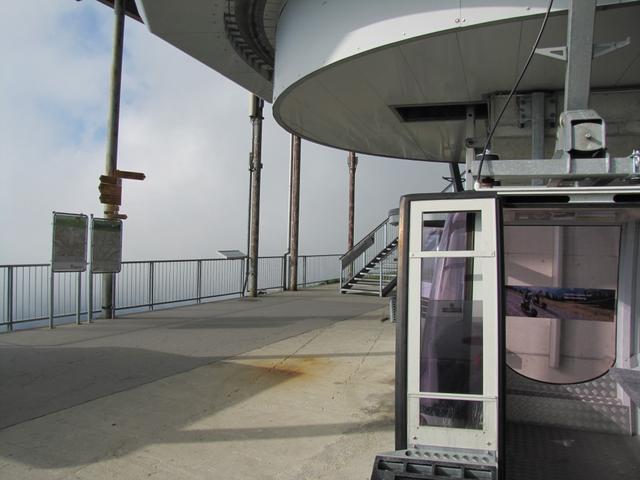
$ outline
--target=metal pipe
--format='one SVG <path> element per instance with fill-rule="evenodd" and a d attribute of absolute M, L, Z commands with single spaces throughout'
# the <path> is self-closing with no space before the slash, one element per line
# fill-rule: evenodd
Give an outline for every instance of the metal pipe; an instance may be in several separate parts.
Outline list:
<path fill-rule="evenodd" d="M 287 229 L 287 236 L 288 242 L 287 247 L 287 251 L 284 255 L 289 255 L 291 248 L 291 220 L 292 198 L 292 184 L 293 166 L 294 148 L 295 138 L 300 138 L 295 135 L 291 133 L 290 138 L 290 158 L 289 167 L 288 190 L 288 206 Z"/>
<path fill-rule="evenodd" d="M 354 219 L 355 197 L 355 178 L 358 159 L 355 152 L 349 152 L 348 158 L 349 178 L 349 196 L 348 229 L 348 250 L 352 250 L 354 243 Z"/>
<path fill-rule="evenodd" d="M 94 216 L 91 213 L 90 218 L 89 227 L 90 225 L 89 240 L 90 244 L 89 245 L 89 262 L 87 268 L 87 322 L 92 324 L 93 314 L 93 220 Z"/>
<path fill-rule="evenodd" d="M 289 241 L 290 256 L 289 267 L 289 290 L 297 291 L 298 285 L 299 224 L 300 183 L 301 140 L 299 136 L 292 135 L 291 167 L 290 190 L 290 219 L 289 230 L 290 234 Z"/>
<path fill-rule="evenodd" d="M 249 158 L 249 181 L 248 188 L 247 219 L 247 228 L 246 255 L 244 262 L 244 281 L 242 288 L 241 296 L 244 296 L 248 285 L 249 267 L 249 256 L 251 232 L 252 193 L 253 171 L 253 155 L 250 151 Z"/>
<path fill-rule="evenodd" d="M 109 126 L 105 173 L 109 176 L 115 176 L 117 168 L 117 159 L 119 124 L 120 97 L 121 91 L 123 47 L 124 35 L 124 23 L 125 17 L 124 0 L 114 0 L 114 13 L 115 17 L 114 30 L 113 56 L 111 74 L 111 94 L 109 116 Z M 113 301 L 115 288 L 115 277 L 113 273 L 104 273 L 102 287 L 102 309 L 104 318 L 113 318 L 115 310 Z M 114 219 L 118 213 L 119 206 L 106 204 L 104 208 L 105 218 Z"/>
<path fill-rule="evenodd" d="M 261 159 L 262 123 L 263 118 L 262 114 L 264 101 L 257 96 L 252 95 L 250 120 L 252 124 L 252 168 L 251 199 L 251 224 L 249 250 L 249 263 L 248 284 L 249 296 L 256 297 L 258 293 L 258 267 L 259 233 L 260 195 L 260 185 L 262 164 Z"/>

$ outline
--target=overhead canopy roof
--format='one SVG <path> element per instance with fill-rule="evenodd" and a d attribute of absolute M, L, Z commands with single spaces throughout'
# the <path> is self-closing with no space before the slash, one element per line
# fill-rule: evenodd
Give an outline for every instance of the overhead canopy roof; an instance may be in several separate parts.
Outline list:
<path fill-rule="evenodd" d="M 335 147 L 397 158 L 437 161 L 464 161 L 464 148 L 466 107 L 470 106 L 477 119 L 488 119 L 487 96 L 511 90 L 530 52 L 541 25 L 541 15 L 503 19 L 497 22 L 480 22 L 468 28 L 454 28 L 370 49 L 361 54 L 340 53 L 339 48 L 356 50 L 362 42 L 357 38 L 351 39 L 352 46 L 338 45 L 332 49 L 324 45 L 324 50 L 342 58 L 316 69 L 307 65 L 315 53 L 293 49 L 280 43 L 277 60 L 275 116 L 280 123 L 304 138 Z M 640 3 L 597 10 L 594 43 L 601 44 L 629 39 L 631 44 L 593 60 L 591 86 L 595 89 L 640 87 L 640 30 L 636 27 L 640 14 Z M 560 91 L 564 89 L 566 63 L 558 59 L 535 55 L 519 88 L 520 92 L 543 91 Z M 567 16 L 564 10 L 550 17 L 539 47 L 561 47 L 566 45 Z M 315 31 L 298 18 L 291 30 L 298 28 L 298 33 Z M 480 122 L 478 136 L 485 137 L 482 129 L 486 123 Z M 309 39 L 311 44 L 319 40 L 319 35 Z M 282 28 L 287 29 L 286 19 L 282 19 Z M 429 29 L 426 21 L 418 28 Z"/>
<path fill-rule="evenodd" d="M 359 0 L 180 0 L 127 0 L 127 12 L 134 17 L 138 13 L 150 31 L 269 102 L 275 100 L 274 114 L 283 127 L 309 140 L 348 150 L 399 158 L 435 161 L 461 161 L 463 152 L 464 124 L 461 107 L 452 104 L 473 105 L 478 118 L 487 117 L 486 96 L 510 89 L 532 45 L 549 0 L 404 0 L 400 2 L 363 2 Z M 640 15 L 640 2 L 625 0 L 598 0 L 595 42 L 612 42 L 631 37 L 631 45 L 594 60 L 592 83 L 593 87 L 630 87 L 640 85 L 640 32 L 636 25 Z M 536 55 L 520 90 L 563 90 L 565 63 Z M 567 0 L 557 0 L 540 47 L 565 46 Z"/>

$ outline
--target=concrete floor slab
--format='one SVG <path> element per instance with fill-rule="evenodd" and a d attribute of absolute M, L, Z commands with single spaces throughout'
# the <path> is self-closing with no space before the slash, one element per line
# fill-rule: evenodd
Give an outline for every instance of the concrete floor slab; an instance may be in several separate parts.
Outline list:
<path fill-rule="evenodd" d="M 328 289 L 312 289 L 296 294 L 273 295 L 255 302 L 220 302 L 205 314 L 208 305 L 137 315 L 129 326 L 126 318 L 91 325 L 3 335 L 0 351 L 20 373 L 36 365 L 41 371 L 28 373 L 26 381 L 14 372 L 11 383 L 4 377 L 2 391 L 17 403 L 21 395 L 7 390 L 39 392 L 41 400 L 52 387 L 54 395 L 48 401 L 59 408 L 39 407 L 32 400 L 22 418 L 18 405 L 9 410 L 14 423 L 0 430 L 0 478 L 29 479 L 185 478 L 278 479 L 368 478 L 375 453 L 393 448 L 394 325 L 380 320 L 386 316 L 385 302 L 374 298 L 341 296 Z M 77 372 L 85 382 L 91 369 L 77 367 L 90 359 L 103 365 L 91 364 L 98 383 L 104 381 L 106 388 L 82 392 L 84 384 L 74 379 Z M 65 387 L 55 386 L 45 375 L 57 370 L 56 382 L 67 382 Z M 90 332 L 71 332 L 65 342 L 64 333 L 75 329 Z M 172 330 L 179 330 L 182 335 L 172 336 Z"/>

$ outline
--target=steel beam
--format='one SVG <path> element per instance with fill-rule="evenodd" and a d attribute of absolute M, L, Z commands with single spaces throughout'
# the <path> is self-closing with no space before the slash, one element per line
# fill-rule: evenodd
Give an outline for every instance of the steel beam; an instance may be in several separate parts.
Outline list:
<path fill-rule="evenodd" d="M 485 160 L 483 167 L 483 176 L 488 175 L 498 179 L 519 179 L 536 178 L 581 180 L 582 179 L 609 180 L 617 178 L 632 178 L 634 174 L 634 161 L 632 157 L 613 157 L 611 158 L 591 158 L 565 159 L 561 158 L 553 159 L 509 160 Z M 480 161 L 474 161 L 473 172 L 477 176 Z"/>
<path fill-rule="evenodd" d="M 122 72 L 122 65 L 124 34 L 124 23 L 125 17 L 124 0 L 114 0 L 114 12 L 115 16 L 114 29 L 113 58 L 111 72 L 111 89 L 108 131 L 108 140 L 105 169 L 105 176 L 116 176 L 117 164 L 119 119 Z M 104 273 L 102 284 L 102 309 L 104 318 L 113 318 L 115 310 L 113 303 L 115 295 L 115 275 L 111 273 Z M 106 204 L 104 208 L 105 218 L 112 219 L 117 218 L 119 206 Z"/>
<path fill-rule="evenodd" d="M 261 171 L 262 167 L 261 159 L 261 155 L 263 108 L 264 101 L 253 94 L 251 97 L 251 109 L 250 118 L 252 126 L 252 144 L 251 167 L 251 204 L 250 202 L 251 214 L 249 248 L 248 291 L 250 296 L 256 297 L 258 293 L 258 268 L 259 234 L 260 194 Z"/>
<path fill-rule="evenodd" d="M 567 33 L 567 64 L 565 80 L 565 86 L 564 111 L 588 109 L 589 105 L 590 86 L 593 52 L 593 42 L 596 4 L 596 0 L 570 0 Z"/>
<path fill-rule="evenodd" d="M 544 92 L 532 92 L 531 97 L 531 158 L 544 158 L 545 154 L 545 96 Z"/>
<path fill-rule="evenodd" d="M 474 190 L 474 179 L 472 173 L 473 163 L 476 155 L 475 148 L 467 146 L 465 150 L 465 188 L 468 190 Z M 468 106 L 467 108 L 465 124 L 465 139 L 475 139 L 475 110 L 473 106 Z"/>
<path fill-rule="evenodd" d="M 292 135 L 291 152 L 291 172 L 290 207 L 290 221 L 289 230 L 290 234 L 289 243 L 289 290 L 297 291 L 298 284 L 299 222 L 300 184 L 301 140 L 299 136 Z"/>

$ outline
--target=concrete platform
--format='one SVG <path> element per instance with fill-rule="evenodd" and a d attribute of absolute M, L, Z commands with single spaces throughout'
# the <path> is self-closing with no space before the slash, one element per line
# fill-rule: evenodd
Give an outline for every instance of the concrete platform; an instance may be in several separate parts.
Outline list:
<path fill-rule="evenodd" d="M 387 320 L 386 301 L 371 297 L 339 296 L 333 287 L 264 296 L 256 300 L 233 300 L 140 314 L 89 325 L 60 327 L 54 330 L 22 331 L 0 336 L 0 479 L 133 479 L 144 478 L 189 479 L 368 479 L 375 453 L 393 448 L 394 327 Z"/>

